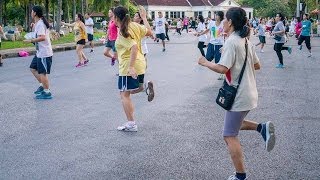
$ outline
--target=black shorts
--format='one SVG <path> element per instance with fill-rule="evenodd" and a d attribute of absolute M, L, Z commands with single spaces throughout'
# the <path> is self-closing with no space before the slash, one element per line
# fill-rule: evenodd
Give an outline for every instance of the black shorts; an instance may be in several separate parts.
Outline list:
<path fill-rule="evenodd" d="M 83 39 L 79 40 L 76 44 L 83 45 L 85 45 L 86 42 L 85 39 Z"/>
<path fill-rule="evenodd" d="M 116 50 L 115 49 L 115 42 L 116 41 L 108 40 L 105 45 L 105 47 L 112 49 L 115 53 Z"/>
<path fill-rule="evenodd" d="M 93 34 L 87 34 L 88 40 L 89 41 L 93 41 Z"/>
<path fill-rule="evenodd" d="M 166 37 L 164 33 L 160 33 L 162 34 L 156 34 L 156 38 L 163 40 L 165 40 Z"/>
<path fill-rule="evenodd" d="M 263 36 L 259 35 L 259 39 L 260 43 L 264 43 L 265 45 L 266 41 L 265 36 Z"/>
<path fill-rule="evenodd" d="M 301 45 L 303 42 L 304 40 L 307 47 L 307 49 L 311 50 L 311 47 L 310 36 L 306 36 L 300 35 L 300 37 L 298 41 L 298 45 Z"/>
<path fill-rule="evenodd" d="M 137 79 L 135 79 L 130 76 L 119 76 L 118 83 L 118 89 L 121 91 L 119 92 L 131 91 L 139 88 L 141 86 L 139 85 L 144 83 L 144 74 L 141 75 L 138 75 Z"/>
<path fill-rule="evenodd" d="M 40 74 L 50 74 L 52 62 L 52 56 L 50 57 L 43 58 L 39 58 L 35 56 L 34 57 L 30 65 L 31 70 L 32 69 L 34 69 Z"/>

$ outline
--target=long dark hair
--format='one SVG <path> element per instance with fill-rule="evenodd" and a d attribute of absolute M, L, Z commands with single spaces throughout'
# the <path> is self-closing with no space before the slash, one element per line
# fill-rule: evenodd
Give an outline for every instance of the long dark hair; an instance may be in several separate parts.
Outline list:
<path fill-rule="evenodd" d="M 82 14 L 78 13 L 77 15 L 81 22 L 85 23 L 85 22 L 84 18 Z"/>
<path fill-rule="evenodd" d="M 129 25 L 130 21 L 131 23 L 129 12 L 127 8 L 120 6 L 119 6 L 115 8 L 113 12 L 114 12 L 115 18 L 119 18 L 117 19 L 120 20 L 121 25 L 120 30 L 121 34 L 126 38 L 128 38 L 130 35 L 128 31 Z"/>
<path fill-rule="evenodd" d="M 280 12 L 276 14 L 279 15 L 280 19 L 280 21 L 282 21 L 285 26 L 285 16 L 281 13 Z"/>
<path fill-rule="evenodd" d="M 250 34 L 250 29 L 248 25 L 248 20 L 246 16 L 246 12 L 241 8 L 237 7 L 232 7 L 227 11 L 226 16 L 227 20 L 230 20 L 231 18 L 232 24 L 233 26 L 235 31 L 238 32 L 240 37 L 243 38 L 248 37 Z"/>
<path fill-rule="evenodd" d="M 200 22 L 203 23 L 205 22 L 203 21 L 205 21 L 203 16 L 201 15 L 198 16 Z"/>
<path fill-rule="evenodd" d="M 47 28 L 51 27 L 50 26 L 47 20 L 43 15 L 43 10 L 41 6 L 33 6 L 33 8 L 32 9 L 34 13 L 35 11 L 36 16 L 40 18 L 40 20 L 41 18 Z"/>

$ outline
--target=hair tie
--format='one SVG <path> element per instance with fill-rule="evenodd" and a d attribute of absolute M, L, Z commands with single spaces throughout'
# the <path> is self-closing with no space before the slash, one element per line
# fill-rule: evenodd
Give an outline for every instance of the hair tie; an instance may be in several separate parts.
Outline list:
<path fill-rule="evenodd" d="M 130 14 L 127 14 L 125 15 L 130 17 Z"/>

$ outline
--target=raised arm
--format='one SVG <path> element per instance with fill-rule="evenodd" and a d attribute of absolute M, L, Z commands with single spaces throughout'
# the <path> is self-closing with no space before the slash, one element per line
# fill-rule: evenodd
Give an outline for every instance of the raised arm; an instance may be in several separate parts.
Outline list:
<path fill-rule="evenodd" d="M 144 23 L 144 25 L 147 29 L 146 35 L 144 36 L 153 36 L 153 32 L 149 23 L 146 16 L 146 11 L 143 6 L 139 6 L 139 12 L 142 19 Z"/>

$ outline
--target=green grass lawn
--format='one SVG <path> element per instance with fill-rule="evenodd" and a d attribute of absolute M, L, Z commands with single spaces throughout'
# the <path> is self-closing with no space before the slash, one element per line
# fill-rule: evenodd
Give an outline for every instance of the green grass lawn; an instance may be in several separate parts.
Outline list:
<path fill-rule="evenodd" d="M 2 44 L 0 50 L 10 49 L 21 48 L 28 47 L 32 47 L 35 46 L 31 43 L 24 43 L 23 40 L 13 41 L 7 41 L 2 39 Z M 70 33 L 58 39 L 59 40 L 52 41 L 53 46 L 54 45 L 58 44 L 73 43 L 74 41 L 74 37 L 73 33 Z M 103 32 L 95 32 L 94 36 L 95 40 L 96 38 L 98 39 L 106 34 Z M 26 33 L 24 31 L 21 35 L 22 39 Z"/>

